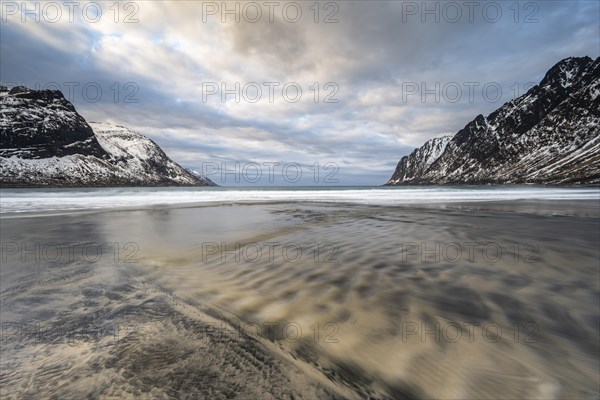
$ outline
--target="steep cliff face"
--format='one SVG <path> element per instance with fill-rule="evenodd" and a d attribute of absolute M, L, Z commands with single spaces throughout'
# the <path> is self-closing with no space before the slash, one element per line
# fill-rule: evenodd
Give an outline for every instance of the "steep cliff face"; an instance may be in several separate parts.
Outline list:
<path fill-rule="evenodd" d="M 451 135 L 439 138 L 435 138 L 428 141 L 422 146 L 416 149 L 408 156 L 403 157 L 400 161 L 392 178 L 400 181 L 404 181 L 408 182 L 417 179 L 428 171 L 430 167 L 441 155 L 445 151 L 446 147 L 452 138 Z"/>
<path fill-rule="evenodd" d="M 550 69 L 540 83 L 522 96 L 504 105 L 486 117 L 479 115 L 451 138 L 436 159 L 432 163 L 429 149 L 432 145 L 431 141 L 401 160 L 388 185 L 415 184 L 449 184 L 524 183 L 564 184 L 585 183 L 600 183 L 600 58 L 593 60 L 588 57 L 565 59 Z"/>
<path fill-rule="evenodd" d="M 59 157 L 76 154 L 101 158 L 107 158 L 108 154 L 99 144 L 91 128 L 82 116 L 77 113 L 73 105 L 65 99 L 61 91 L 49 90 L 30 90 L 24 87 L 15 87 L 10 90 L 5 87 L 0 87 L 0 157 L 6 157 L 17 156 L 22 158 L 37 159 L 52 157 Z"/>
<path fill-rule="evenodd" d="M 10 89 L 0 86 L 0 185 L 5 186 L 165 186 L 198 186 L 215 185 L 209 180 L 194 175 L 171 160 L 156 143 L 140 134 L 123 127 L 102 123 L 88 123 L 63 96 L 59 91 L 36 91 L 21 87 Z"/>

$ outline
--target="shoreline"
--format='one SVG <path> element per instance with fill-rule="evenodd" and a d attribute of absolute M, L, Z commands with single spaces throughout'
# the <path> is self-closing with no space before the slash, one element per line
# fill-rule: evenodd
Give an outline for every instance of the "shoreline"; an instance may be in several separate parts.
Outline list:
<path fill-rule="evenodd" d="M 600 200 L 576 199 L 569 200 L 563 199 L 552 199 L 528 200 L 509 200 L 469 201 L 418 203 L 411 203 L 394 205 L 376 204 L 365 204 L 350 202 L 328 201 L 290 200 L 216 202 L 207 202 L 160 204 L 123 207 L 110 207 L 83 209 L 79 208 L 39 211 L 0 212 L 0 219 L 17 218 L 29 218 L 68 215 L 77 215 L 134 211 L 205 208 L 218 207 L 252 206 L 269 205 L 304 205 L 318 206 L 371 207 L 377 209 L 395 208 L 400 209 L 429 210 L 451 210 L 516 213 L 541 215 L 570 216 L 600 218 Z"/>

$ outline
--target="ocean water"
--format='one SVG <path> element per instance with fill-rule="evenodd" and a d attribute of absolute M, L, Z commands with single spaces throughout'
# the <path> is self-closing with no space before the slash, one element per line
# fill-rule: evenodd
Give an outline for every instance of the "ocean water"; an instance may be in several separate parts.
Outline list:
<path fill-rule="evenodd" d="M 597 188 L 485 187 L 413 188 L 260 189 L 136 189 L 2 190 L 0 296 L 2 334 L 0 392 L 2 398 L 292 399 L 565 399 L 599 399 L 599 326 L 600 320 L 600 206 Z"/>
<path fill-rule="evenodd" d="M 43 211 L 101 209 L 109 208 L 130 207 L 135 208 L 166 205 L 211 205 L 223 203 L 282 202 L 320 202 L 377 205 L 393 205 L 437 203 L 530 200 L 540 201 L 549 200 L 600 200 L 600 188 L 571 187 L 567 188 L 517 185 L 513 186 L 491 186 L 416 186 L 394 187 L 265 187 L 261 188 L 221 187 L 179 188 L 121 188 L 51 189 L 0 189 L 0 213 Z"/>

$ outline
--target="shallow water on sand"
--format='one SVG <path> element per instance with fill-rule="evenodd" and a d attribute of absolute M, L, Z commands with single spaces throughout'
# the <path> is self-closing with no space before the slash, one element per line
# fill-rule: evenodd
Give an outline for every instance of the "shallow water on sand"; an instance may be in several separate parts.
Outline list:
<path fill-rule="evenodd" d="M 574 213 L 557 204 L 550 216 L 551 203 L 488 207 L 462 206 L 424 208 L 302 203 L 269 204 L 86 213 L 2 219 L 2 397 L 62 398 L 107 397 L 188 398 L 294 398 L 502 399 L 598 398 L 600 220 L 594 209 L 573 207 Z"/>

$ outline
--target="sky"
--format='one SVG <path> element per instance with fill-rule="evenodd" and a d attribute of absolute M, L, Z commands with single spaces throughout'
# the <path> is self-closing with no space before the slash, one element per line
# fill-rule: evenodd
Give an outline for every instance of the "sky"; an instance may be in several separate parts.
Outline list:
<path fill-rule="evenodd" d="M 434 137 L 454 134 L 479 114 L 487 115 L 540 81 L 547 70 L 565 57 L 600 56 L 600 2 L 596 1 L 296 1 L 121 1 L 79 1 L 11 2 L 0 2 L 0 81 L 6 86 L 59 89 L 88 121 L 104 121 L 125 126 L 152 138 L 177 163 L 202 173 L 220 185 L 381 185 L 390 178 L 400 158 Z"/>

